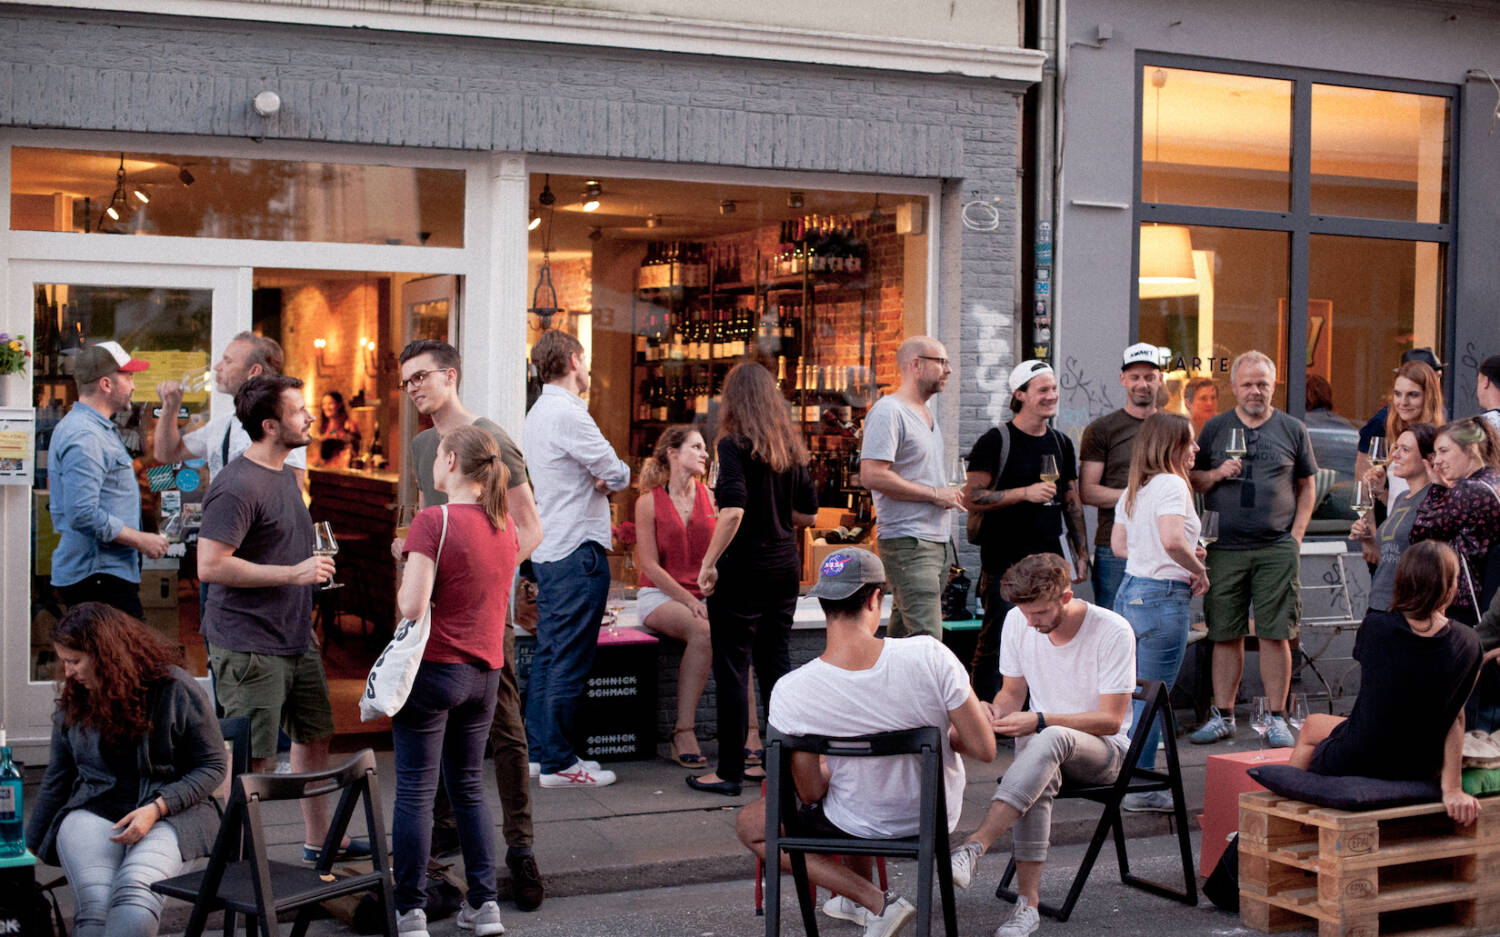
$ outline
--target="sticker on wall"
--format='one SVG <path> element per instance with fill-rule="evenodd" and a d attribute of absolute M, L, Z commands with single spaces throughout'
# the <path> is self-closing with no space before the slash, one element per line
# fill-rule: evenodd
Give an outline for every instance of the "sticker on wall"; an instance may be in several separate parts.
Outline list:
<path fill-rule="evenodd" d="M 179 489 L 184 492 L 190 492 L 195 490 L 200 486 L 200 480 L 199 473 L 195 470 L 186 468 L 176 473 L 176 482 Z"/>
<path fill-rule="evenodd" d="M 160 492 L 172 487 L 174 479 L 175 471 L 173 465 L 158 465 L 147 469 L 147 477 L 149 488 L 152 492 Z"/>

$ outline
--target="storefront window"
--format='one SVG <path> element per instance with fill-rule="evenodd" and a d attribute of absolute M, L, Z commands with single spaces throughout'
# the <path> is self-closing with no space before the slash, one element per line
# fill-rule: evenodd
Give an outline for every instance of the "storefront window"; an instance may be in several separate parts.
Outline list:
<path fill-rule="evenodd" d="M 448 247 L 463 247 L 464 172 L 457 170 L 222 157 L 17 147 L 11 149 L 11 213 L 13 230 Z"/>
<path fill-rule="evenodd" d="M 756 360 L 773 372 L 807 441 L 820 502 L 832 515 L 869 529 L 870 504 L 857 479 L 860 424 L 873 401 L 896 385 L 895 350 L 905 336 L 926 331 L 927 199 L 873 192 L 841 192 L 628 179 L 535 175 L 531 185 L 537 223 L 530 236 L 528 343 L 548 328 L 561 328 L 579 337 L 592 360 L 591 412 L 614 448 L 639 471 L 664 427 L 692 423 L 712 442 L 716 399 L 726 373 L 738 360 Z M 615 498 L 618 521 L 633 517 L 634 490 Z M 584 207 L 592 184 L 598 188 L 596 209 Z"/>
<path fill-rule="evenodd" d="M 1313 213 L 1433 223 L 1446 223 L 1449 161 L 1449 103 L 1446 98 L 1362 88 L 1316 84 L 1311 88 L 1311 189 Z"/>
<path fill-rule="evenodd" d="M 1276 211 L 1288 208 L 1290 185 L 1291 81 L 1147 65 L 1144 69 L 1141 136 L 1142 199 L 1150 202 Z"/>

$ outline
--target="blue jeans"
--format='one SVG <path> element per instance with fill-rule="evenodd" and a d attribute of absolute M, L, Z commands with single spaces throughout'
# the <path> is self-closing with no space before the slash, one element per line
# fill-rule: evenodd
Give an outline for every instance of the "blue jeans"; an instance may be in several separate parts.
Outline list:
<path fill-rule="evenodd" d="M 1150 579 L 1126 575 L 1118 592 L 1114 610 L 1128 620 L 1137 638 L 1136 660 L 1138 679 L 1163 681 L 1170 691 L 1176 680 L 1185 652 L 1190 626 L 1191 589 L 1187 583 L 1170 580 Z M 1147 769 L 1154 768 L 1160 734 L 1159 723 L 1154 723 L 1136 766 Z M 1143 703 L 1133 702 L 1132 738 L 1138 730 Z"/>
<path fill-rule="evenodd" d="M 606 607 L 611 575 L 605 551 L 598 543 L 586 542 L 566 557 L 553 562 L 532 562 L 538 586 L 538 621 L 535 650 L 528 679 L 525 723 L 527 728 L 530 760 L 540 762 L 542 773 L 557 773 L 571 767 L 577 760 L 572 741 L 576 711 L 595 657 L 602 617 Z"/>
<path fill-rule="evenodd" d="M 485 798 L 483 778 L 484 751 L 494 713 L 500 671 L 469 663 L 441 663 L 422 661 L 408 699 L 393 718 L 393 737 L 397 786 L 392 831 L 396 905 L 401 912 L 426 906 L 425 882 L 433 829 L 433 802 L 439 781 L 440 762 L 445 786 L 457 822 L 471 907 L 496 898 L 496 853 L 494 820 Z"/>
<path fill-rule="evenodd" d="M 1115 556 L 1109 546 L 1095 546 L 1094 562 L 1091 578 L 1094 595 L 1094 605 L 1107 609 L 1113 609 L 1117 595 L 1126 574 L 1127 560 Z"/>
<path fill-rule="evenodd" d="M 157 822 L 141 840 L 129 846 L 110 841 L 113 823 L 85 809 L 74 809 L 65 816 L 58 831 L 57 846 L 61 864 L 71 886 L 75 899 L 74 935 L 80 937 L 153 937 L 157 934 L 164 898 L 150 889 L 151 883 L 176 875 L 183 866 L 176 832 L 168 822 Z"/>

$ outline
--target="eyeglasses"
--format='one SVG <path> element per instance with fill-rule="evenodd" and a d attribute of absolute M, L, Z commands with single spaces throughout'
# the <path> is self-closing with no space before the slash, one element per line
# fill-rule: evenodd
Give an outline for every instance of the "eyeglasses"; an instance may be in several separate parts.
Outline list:
<path fill-rule="evenodd" d="M 404 391 L 409 393 L 417 386 L 423 384 L 429 375 L 430 375 L 453 369 L 445 368 L 434 369 L 417 371 L 404 380 L 400 381 L 400 385 Z"/>
<path fill-rule="evenodd" d="M 941 367 L 949 367 L 950 363 L 949 359 L 945 357 L 941 357 L 924 355 L 915 356 L 920 360 L 931 361 L 936 363 Z"/>

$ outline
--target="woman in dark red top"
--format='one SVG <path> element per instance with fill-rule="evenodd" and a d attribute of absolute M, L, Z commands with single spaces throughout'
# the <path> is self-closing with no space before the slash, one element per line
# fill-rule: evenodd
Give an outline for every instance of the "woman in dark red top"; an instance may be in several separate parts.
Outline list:
<path fill-rule="evenodd" d="M 494 716 L 511 584 L 517 563 L 517 535 L 507 516 L 506 492 L 510 482 L 493 437 L 480 428 L 468 426 L 449 431 L 439 443 L 433 469 L 434 487 L 447 495 L 447 505 L 429 507 L 416 516 L 404 544 L 406 564 L 397 599 L 402 616 L 416 620 L 431 606 L 431 632 L 408 700 L 392 719 L 397 784 L 392 830 L 396 901 L 402 933 L 425 934 L 425 876 L 431 845 L 433 803 L 441 767 L 457 824 L 468 886 L 467 905 L 459 911 L 459 926 L 480 933 L 501 933 L 496 887 L 495 825 L 485 798 L 482 770 L 485 746 Z"/>

